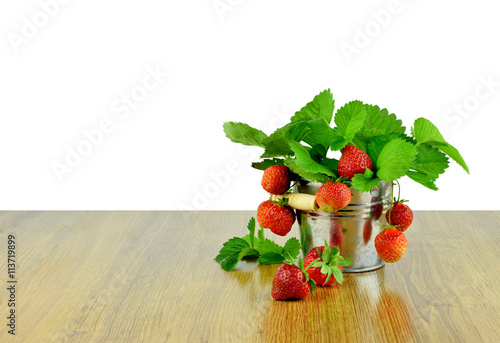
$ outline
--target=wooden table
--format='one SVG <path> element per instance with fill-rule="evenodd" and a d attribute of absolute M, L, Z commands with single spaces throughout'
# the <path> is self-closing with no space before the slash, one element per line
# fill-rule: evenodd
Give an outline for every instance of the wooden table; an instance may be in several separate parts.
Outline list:
<path fill-rule="evenodd" d="M 241 262 L 233 272 L 225 272 L 213 260 L 224 241 L 231 237 L 245 235 L 247 221 L 255 212 L 76 212 L 0 212 L 0 255 L 4 265 L 0 267 L 0 342 L 308 342 L 388 342 L 405 341 L 430 342 L 500 342 L 499 326 L 500 322 L 500 212 L 417 212 L 412 226 L 407 232 L 410 248 L 401 261 L 372 272 L 345 275 L 345 284 L 318 289 L 317 294 L 298 301 L 277 302 L 271 299 L 271 281 L 278 265 L 259 266 L 253 262 Z M 14 234 L 16 247 L 15 336 L 8 334 L 9 298 L 7 264 L 7 237 Z M 299 236 L 296 226 L 291 234 Z"/>

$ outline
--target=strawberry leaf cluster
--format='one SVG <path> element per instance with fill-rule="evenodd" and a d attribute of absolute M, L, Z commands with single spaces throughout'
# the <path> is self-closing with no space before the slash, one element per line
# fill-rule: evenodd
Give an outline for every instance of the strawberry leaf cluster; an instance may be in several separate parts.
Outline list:
<path fill-rule="evenodd" d="M 437 190 L 436 180 L 448 167 L 450 158 L 458 164 L 469 174 L 468 167 L 458 150 L 446 141 L 434 124 L 424 118 L 418 118 L 414 123 L 408 135 L 402 121 L 387 110 L 375 105 L 366 104 L 358 100 L 346 103 L 335 112 L 335 103 L 332 93 L 327 89 L 314 97 L 314 99 L 294 114 L 287 124 L 277 129 L 269 135 L 244 123 L 226 122 L 223 126 L 226 136 L 232 141 L 240 144 L 257 146 L 264 149 L 260 161 L 251 164 L 255 168 L 262 170 L 275 164 L 286 165 L 294 173 L 305 179 L 322 182 L 338 177 L 338 160 L 327 155 L 329 151 L 341 151 L 347 145 L 352 145 L 364 151 L 373 163 L 373 167 L 355 175 L 352 179 L 352 186 L 357 190 L 365 192 L 377 185 L 381 180 L 394 181 L 406 176 L 428 188 Z"/>
<path fill-rule="evenodd" d="M 255 237 L 256 221 L 253 216 L 249 221 L 247 226 L 249 233 L 243 237 L 234 237 L 225 242 L 215 259 L 215 261 L 221 264 L 221 268 L 227 271 L 233 270 L 241 259 L 257 259 L 259 264 L 272 264 L 286 262 L 293 264 L 299 254 L 301 247 L 299 240 L 294 237 L 288 239 L 284 246 L 280 246 L 271 240 L 264 237 L 264 231 L 261 227 Z"/>

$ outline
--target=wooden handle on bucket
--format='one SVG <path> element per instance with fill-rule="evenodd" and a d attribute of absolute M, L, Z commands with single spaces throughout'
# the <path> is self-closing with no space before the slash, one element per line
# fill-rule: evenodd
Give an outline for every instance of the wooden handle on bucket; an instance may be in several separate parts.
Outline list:
<path fill-rule="evenodd" d="M 313 211 L 315 212 L 319 210 L 318 205 L 317 207 L 315 196 L 313 195 L 301 193 L 286 193 L 282 195 L 272 195 L 271 198 L 274 201 L 278 201 L 284 198 L 288 199 L 288 203 L 287 205 L 295 209 L 307 211 Z"/>

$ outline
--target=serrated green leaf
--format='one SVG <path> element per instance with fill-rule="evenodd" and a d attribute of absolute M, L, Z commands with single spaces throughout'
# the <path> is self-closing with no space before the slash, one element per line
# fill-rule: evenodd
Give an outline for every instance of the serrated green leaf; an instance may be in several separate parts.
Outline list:
<path fill-rule="evenodd" d="M 351 141 L 354 137 L 355 133 L 360 130 L 367 114 L 364 104 L 360 101 L 351 101 L 339 109 L 335 115 L 335 119 L 334 120 L 337 128 L 347 141 Z"/>
<path fill-rule="evenodd" d="M 309 154 L 309 151 L 305 147 L 300 144 L 296 142 L 290 142 L 289 144 L 291 149 L 295 152 L 295 164 L 303 170 L 309 173 L 320 173 L 328 175 L 334 177 L 336 176 L 334 172 L 328 168 L 324 166 L 313 160 Z"/>
<path fill-rule="evenodd" d="M 415 157 L 416 153 L 416 147 L 411 143 L 406 142 L 399 138 L 397 138 L 387 143 L 380 153 L 376 162 L 377 172 L 376 176 L 385 181 L 394 181 L 407 173 Z"/>
<path fill-rule="evenodd" d="M 282 140 L 286 140 L 298 142 L 304 141 L 312 146 L 316 144 L 316 141 L 313 136 L 308 124 L 311 119 L 306 119 L 298 121 L 289 123 L 280 128 L 276 129 L 270 136 L 262 141 L 263 144 L 267 145 L 273 142 Z"/>
<path fill-rule="evenodd" d="M 227 137 L 232 141 L 236 143 L 253 146 L 265 147 L 264 140 L 269 137 L 263 132 L 248 125 L 248 124 L 236 122 L 225 122 L 223 125 L 223 129 Z"/>
<path fill-rule="evenodd" d="M 250 248 L 250 243 L 243 239 L 244 238 L 233 237 L 223 244 L 223 246 L 218 255 L 216 256 L 215 261 L 221 263 L 221 268 L 227 271 L 233 270 L 236 265 L 240 260 L 241 258 L 239 257 L 243 250 Z"/>
<path fill-rule="evenodd" d="M 393 134 L 389 135 L 388 134 L 384 134 L 384 135 L 377 136 L 372 138 L 368 143 L 366 152 L 369 156 L 372 161 L 373 162 L 377 161 L 381 151 L 388 142 L 394 139 L 398 138 L 398 135 Z"/>
<path fill-rule="evenodd" d="M 330 147 L 332 151 L 341 151 L 345 146 L 345 145 L 349 144 L 349 140 L 348 140 L 344 137 L 340 131 L 335 128 L 333 134 L 333 139 Z"/>
<path fill-rule="evenodd" d="M 284 165 L 284 159 L 274 158 L 272 159 L 265 159 L 259 162 L 254 162 L 252 163 L 252 167 L 259 170 L 264 170 L 271 166 L 276 165 Z"/>
<path fill-rule="evenodd" d="M 245 248 L 250 246 L 248 242 L 241 238 L 237 237 L 233 237 L 223 244 L 223 246 L 219 252 L 220 253 L 216 256 L 215 261 L 219 262 L 223 261 L 226 257 L 235 253 L 237 254 Z"/>
<path fill-rule="evenodd" d="M 449 166 L 449 162 L 447 156 L 442 152 L 428 144 L 422 143 L 417 147 L 417 151 L 416 158 L 411 165 L 411 169 L 424 174 L 427 174 L 431 179 L 436 180 L 440 174 L 444 173 L 445 169 Z"/>
<path fill-rule="evenodd" d="M 264 158 L 268 158 L 285 156 L 289 156 L 294 154 L 293 150 L 291 150 L 289 144 L 290 140 L 278 140 L 276 141 L 270 142 L 265 148 L 265 149 L 264 153 L 259 157 Z"/>
<path fill-rule="evenodd" d="M 300 251 L 301 247 L 300 242 L 297 238 L 293 237 L 289 239 L 288 239 L 283 248 L 284 248 L 284 253 L 282 253 L 293 260 L 295 260 L 296 259 Z"/>
<path fill-rule="evenodd" d="M 299 166 L 297 165 L 296 160 L 292 159 L 286 159 L 285 161 L 285 165 L 294 173 L 298 175 L 307 180 L 314 181 L 323 182 L 323 183 L 328 181 L 328 177 L 326 175 L 319 173 L 312 173 L 308 172 Z"/>
<path fill-rule="evenodd" d="M 396 114 L 389 114 L 388 109 L 380 109 L 379 106 L 373 105 L 365 104 L 367 114 L 361 130 L 370 130 L 374 129 L 379 130 L 383 132 L 383 134 L 401 134 L 405 132 L 406 128 L 402 125 L 402 121 L 397 119 Z"/>
<path fill-rule="evenodd" d="M 375 176 L 374 172 L 369 169 L 365 169 L 365 173 L 363 174 L 355 174 L 353 178 L 352 179 L 352 186 L 357 190 L 361 192 L 368 192 L 375 187 L 380 183 L 380 179 L 379 178 Z"/>
<path fill-rule="evenodd" d="M 333 129 L 330 125 L 325 119 L 321 118 L 316 118 L 309 121 L 308 125 L 315 140 L 319 143 L 325 146 L 329 147 L 335 140 L 338 136 L 342 136 L 338 130 Z"/>
<path fill-rule="evenodd" d="M 377 128 L 371 128 L 373 129 L 362 130 L 356 133 L 353 139 L 352 138 L 352 143 L 357 147 L 366 152 L 368 149 L 368 145 L 371 140 L 375 137 L 379 136 L 384 135 L 384 131 L 381 130 Z"/>
<path fill-rule="evenodd" d="M 415 181 L 432 190 L 438 190 L 438 188 L 435 184 L 435 179 L 433 179 L 428 175 L 424 173 L 412 171 L 411 170 L 406 173 L 408 177 Z"/>
<path fill-rule="evenodd" d="M 337 171 L 338 165 L 339 160 L 332 158 L 323 158 L 325 159 L 321 160 L 320 164 L 325 166 L 333 171 Z"/>
<path fill-rule="evenodd" d="M 280 246 L 273 241 L 267 238 L 260 241 L 260 249 L 259 251 L 261 255 L 271 252 L 282 255 L 283 251 L 283 247 Z"/>
<path fill-rule="evenodd" d="M 285 261 L 285 257 L 281 254 L 280 254 L 273 252 L 266 252 L 268 253 L 261 254 L 259 258 L 258 259 L 259 264 L 264 264 L 262 265 L 281 263 Z"/>
<path fill-rule="evenodd" d="M 461 166 L 469 174 L 469 168 L 460 154 L 457 149 L 445 141 L 443 137 L 435 125 L 428 120 L 424 118 L 419 118 L 414 122 L 414 126 L 412 130 L 412 135 L 416 140 L 418 145 L 426 143 L 440 150 L 446 154 Z"/>
<path fill-rule="evenodd" d="M 334 101 L 330 89 L 327 89 L 314 97 L 314 99 L 305 106 L 293 116 L 292 115 L 291 122 L 295 121 L 310 118 L 320 117 L 325 119 L 330 124 L 333 115 L 334 107 Z"/>

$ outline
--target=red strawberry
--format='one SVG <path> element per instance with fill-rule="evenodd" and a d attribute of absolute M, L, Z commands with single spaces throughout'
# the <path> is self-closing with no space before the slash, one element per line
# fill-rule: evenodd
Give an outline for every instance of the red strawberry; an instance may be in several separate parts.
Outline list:
<path fill-rule="evenodd" d="M 395 228 L 387 228 L 376 236 L 375 241 L 375 247 L 378 253 L 383 260 L 389 263 L 396 262 L 405 254 L 408 248 L 408 242 L 405 236 L 402 232 Z"/>
<path fill-rule="evenodd" d="M 295 221 L 295 215 L 292 209 L 288 207 L 277 204 L 269 200 L 268 200 L 261 203 L 258 208 L 257 213 L 257 220 L 260 226 L 264 228 L 268 228 L 274 233 L 281 236 L 285 236 L 292 228 Z"/>
<path fill-rule="evenodd" d="M 268 228 L 274 233 L 280 236 L 285 236 L 291 230 L 293 225 L 295 221 L 295 216 L 293 210 L 285 206 L 277 205 L 273 205 L 268 212 L 266 219 L 268 224 Z"/>
<path fill-rule="evenodd" d="M 291 180 L 291 173 L 288 167 L 283 165 L 274 165 L 267 168 L 264 172 L 261 183 L 262 187 L 268 192 L 272 194 L 283 194 L 289 189 Z"/>
<path fill-rule="evenodd" d="M 322 211 L 331 213 L 336 211 L 348 205 L 351 199 L 351 194 L 349 189 L 346 185 L 342 183 L 326 182 L 319 188 L 316 194 L 316 202 Z"/>
<path fill-rule="evenodd" d="M 341 157 L 339 160 L 337 169 L 339 175 L 351 179 L 354 175 L 359 173 L 363 174 L 366 168 L 372 169 L 373 165 L 371 160 L 369 156 L 362 150 L 352 145 L 347 145 L 343 148 Z"/>
<path fill-rule="evenodd" d="M 411 224 L 413 219 L 413 213 L 411 209 L 406 205 L 401 202 L 396 202 L 391 206 L 393 207 L 386 212 L 386 218 L 388 223 L 392 226 L 396 226 L 402 232 L 406 231 Z"/>
<path fill-rule="evenodd" d="M 264 228 L 268 228 L 267 215 L 267 214 L 269 210 L 274 204 L 271 200 L 266 200 L 260 204 L 257 210 L 257 220 L 260 226 Z"/>
<path fill-rule="evenodd" d="M 330 238 L 329 245 L 333 247 L 334 246 L 338 247 L 341 251 L 342 249 L 342 244 L 344 235 L 342 229 L 341 224 L 337 221 L 333 221 L 333 222 L 330 229 Z"/>
<path fill-rule="evenodd" d="M 325 246 L 315 247 L 307 253 L 304 259 L 304 265 L 310 279 L 312 279 L 317 284 L 325 286 L 333 284 L 336 280 L 341 284 L 343 281 L 343 276 L 341 270 L 343 266 L 347 266 L 353 263 L 351 259 L 340 256 L 339 249 L 336 247 L 332 247 L 328 246 L 325 240 Z"/>
<path fill-rule="evenodd" d="M 307 296 L 311 292 L 311 287 L 307 277 L 300 268 L 294 265 L 286 264 L 282 264 L 277 270 L 273 278 L 271 295 L 275 300 L 296 299 L 301 299 Z"/>
<path fill-rule="evenodd" d="M 368 244 L 372 234 L 372 222 L 370 218 L 367 218 L 364 224 L 363 233 L 363 237 L 365 245 Z"/>

